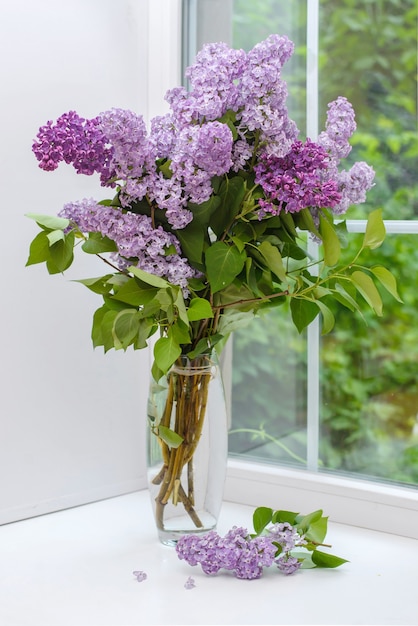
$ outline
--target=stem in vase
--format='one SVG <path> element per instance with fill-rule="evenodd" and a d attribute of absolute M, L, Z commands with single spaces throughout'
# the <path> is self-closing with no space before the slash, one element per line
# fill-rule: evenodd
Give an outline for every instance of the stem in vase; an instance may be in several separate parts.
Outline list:
<path fill-rule="evenodd" d="M 157 525 L 160 529 L 164 529 L 164 517 L 165 507 L 171 498 L 174 505 L 181 503 L 197 528 L 202 528 L 203 525 L 194 507 L 194 478 L 193 457 L 195 453 L 201 436 L 206 410 L 211 372 L 206 371 L 191 375 L 174 372 L 170 373 L 167 399 L 161 423 L 170 428 L 171 416 L 174 402 L 176 402 L 176 409 L 174 429 L 184 440 L 178 448 L 171 448 L 160 439 L 164 464 L 152 482 L 161 486 L 156 499 L 156 515 Z M 187 464 L 187 494 L 181 482 L 181 477 L 183 469 Z"/>

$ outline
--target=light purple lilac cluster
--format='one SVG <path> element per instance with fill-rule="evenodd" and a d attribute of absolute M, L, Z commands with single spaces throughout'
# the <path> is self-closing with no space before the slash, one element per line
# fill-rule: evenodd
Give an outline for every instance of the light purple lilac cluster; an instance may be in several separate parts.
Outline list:
<path fill-rule="evenodd" d="M 231 570 L 238 579 L 256 579 L 262 576 L 263 568 L 275 565 L 285 574 L 292 574 L 300 568 L 301 562 L 290 553 L 296 546 L 304 544 L 304 540 L 289 523 L 280 523 L 272 526 L 268 535 L 251 537 L 245 528 L 234 526 L 223 538 L 215 531 L 211 531 L 201 536 L 191 534 L 182 536 L 176 544 L 176 550 L 178 557 L 193 566 L 200 565 L 204 573 L 212 576 L 222 569 Z"/>
<path fill-rule="evenodd" d="M 339 171 L 339 165 L 342 159 L 347 157 L 351 150 L 350 139 L 356 129 L 355 114 L 352 106 L 346 98 L 340 96 L 328 105 L 326 128 L 318 137 L 317 143 L 325 149 L 330 157 L 328 169 L 322 176 L 323 181 L 335 180 L 341 197 L 340 201 L 333 208 L 334 215 L 340 215 L 346 212 L 350 205 L 366 202 L 366 192 L 372 188 L 375 175 L 373 168 L 364 162 L 357 162 L 348 170 Z"/>
<path fill-rule="evenodd" d="M 124 212 L 118 208 L 100 205 L 93 199 L 84 200 L 66 204 L 59 215 L 75 223 L 81 232 L 96 232 L 113 240 L 117 244 L 118 254 L 111 255 L 115 263 L 121 271 L 136 261 L 143 270 L 158 276 L 165 277 L 173 284 L 181 285 L 184 293 L 188 293 L 187 287 L 188 279 L 197 274 L 181 256 L 181 250 L 177 238 L 172 234 L 160 227 L 154 228 L 150 217 L 129 212 Z M 167 254 L 168 249 L 175 248 L 175 253 Z"/>

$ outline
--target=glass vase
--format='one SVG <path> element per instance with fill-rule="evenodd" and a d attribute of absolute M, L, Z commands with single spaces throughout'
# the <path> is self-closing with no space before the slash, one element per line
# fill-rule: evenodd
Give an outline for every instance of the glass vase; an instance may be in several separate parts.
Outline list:
<path fill-rule="evenodd" d="M 190 360 L 186 357 L 180 357 L 170 371 L 158 381 L 151 380 L 148 402 L 148 483 L 159 539 L 163 544 L 174 545 L 183 534 L 204 533 L 216 527 L 222 501 L 227 459 L 227 415 L 222 377 L 216 354 L 200 356 Z"/>

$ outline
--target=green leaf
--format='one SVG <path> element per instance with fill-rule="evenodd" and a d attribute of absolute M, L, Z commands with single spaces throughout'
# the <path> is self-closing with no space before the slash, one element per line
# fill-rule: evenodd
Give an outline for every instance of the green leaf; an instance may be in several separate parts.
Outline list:
<path fill-rule="evenodd" d="M 187 354 L 190 359 L 191 359 L 203 354 L 208 354 L 212 351 L 213 347 L 217 345 L 220 341 L 224 339 L 224 335 L 220 333 L 215 334 L 210 336 L 211 337 L 206 337 L 200 340 L 196 345 L 195 349 Z"/>
<path fill-rule="evenodd" d="M 324 216 L 320 215 L 320 233 L 322 241 L 324 253 L 324 262 L 329 267 L 335 266 L 337 264 L 340 257 L 341 249 L 340 241 L 336 232 L 332 224 Z"/>
<path fill-rule="evenodd" d="M 126 309 L 128 303 L 122 302 L 115 299 L 113 297 L 111 294 L 103 294 L 103 298 L 106 305 L 109 310 L 113 310 L 117 312 L 121 311 Z"/>
<path fill-rule="evenodd" d="M 379 293 L 373 281 L 369 275 L 357 270 L 350 275 L 350 278 L 356 288 L 370 306 L 378 316 L 382 316 L 383 304 Z"/>
<path fill-rule="evenodd" d="M 116 349 L 126 349 L 134 340 L 138 334 L 140 319 L 136 310 L 137 309 L 126 309 L 116 314 L 113 325 L 113 330 L 114 344 Z"/>
<path fill-rule="evenodd" d="M 262 255 L 266 261 L 267 267 L 278 277 L 281 282 L 287 282 L 287 277 L 281 254 L 276 246 L 267 241 L 264 241 L 259 245 L 258 250 Z"/>
<path fill-rule="evenodd" d="M 148 344 L 147 341 L 150 336 L 157 330 L 158 326 L 151 320 L 147 318 L 143 319 L 139 319 L 139 323 L 138 332 L 135 339 L 134 346 L 134 350 L 146 348 Z"/>
<path fill-rule="evenodd" d="M 317 567 L 328 568 L 334 568 L 348 562 L 347 560 L 318 550 L 313 550 L 311 557 L 313 562 Z"/>
<path fill-rule="evenodd" d="M 93 320 L 92 337 L 94 348 L 101 345 L 104 347 L 104 351 L 106 352 L 114 347 L 113 324 L 118 312 L 114 310 L 109 310 L 105 305 L 94 313 Z"/>
<path fill-rule="evenodd" d="M 34 264 L 42 263 L 47 261 L 50 255 L 49 246 L 50 248 L 48 237 L 46 231 L 41 231 L 33 240 L 30 245 L 29 256 L 25 266 L 28 266 Z"/>
<path fill-rule="evenodd" d="M 169 282 L 162 278 L 146 272 L 135 266 L 128 267 L 128 271 L 138 278 L 142 281 L 152 286 L 160 289 L 162 288 L 164 289 L 170 286 Z"/>
<path fill-rule="evenodd" d="M 181 348 L 171 335 L 167 337 L 160 337 L 156 342 L 154 346 L 154 357 L 156 365 L 163 373 L 166 373 L 174 363 L 181 353 Z"/>
<path fill-rule="evenodd" d="M 300 229 L 304 230 L 308 230 L 313 233 L 320 238 L 320 234 L 315 224 L 311 212 L 309 208 L 304 208 L 297 214 L 298 220 L 297 224 Z"/>
<path fill-rule="evenodd" d="M 112 288 L 112 285 L 108 283 L 108 279 L 113 275 L 109 274 L 107 275 L 95 278 L 83 279 L 74 280 L 73 282 L 77 282 L 82 284 L 95 293 L 100 294 L 105 294 L 109 293 Z"/>
<path fill-rule="evenodd" d="M 177 308 L 179 318 L 187 328 L 189 325 L 189 321 L 188 314 L 185 303 L 182 291 L 179 287 L 173 287 L 172 290 L 174 298 L 173 297 L 175 307 Z"/>
<path fill-rule="evenodd" d="M 290 307 L 292 320 L 300 334 L 312 321 L 313 321 L 318 314 L 320 310 L 316 302 L 300 298 L 291 298 L 290 303 Z"/>
<path fill-rule="evenodd" d="M 116 243 L 108 237 L 103 236 L 99 233 L 94 232 L 90 233 L 88 239 L 81 246 L 84 252 L 91 254 L 99 254 L 107 252 L 116 252 L 118 249 Z"/>
<path fill-rule="evenodd" d="M 171 325 L 170 331 L 173 339 L 176 343 L 182 345 L 186 345 L 191 343 L 190 333 L 189 331 L 189 327 L 180 320 Z"/>
<path fill-rule="evenodd" d="M 286 213 L 284 210 L 280 215 L 280 219 L 288 234 L 290 235 L 291 239 L 295 239 L 297 236 L 297 232 L 292 214 L 290 213 Z"/>
<path fill-rule="evenodd" d="M 253 525 L 255 532 L 259 535 L 272 520 L 273 512 L 272 508 L 264 507 L 257 507 L 253 513 Z"/>
<path fill-rule="evenodd" d="M 65 230 L 70 224 L 69 219 L 39 214 L 29 213 L 25 216 L 36 221 L 39 226 L 44 228 L 48 230 Z"/>
<path fill-rule="evenodd" d="M 50 246 L 54 245 L 55 243 L 59 241 L 63 241 L 65 239 L 65 235 L 63 230 L 58 229 L 58 230 L 49 231 L 47 234 L 48 241 Z"/>
<path fill-rule="evenodd" d="M 319 544 L 323 542 L 326 536 L 327 532 L 328 521 L 328 517 L 321 516 L 318 520 L 314 521 L 310 524 L 305 536 L 306 539 Z"/>
<path fill-rule="evenodd" d="M 273 523 L 282 523 L 287 522 L 292 525 L 294 525 L 296 518 L 300 515 L 298 514 L 300 513 L 283 510 L 279 510 L 274 512 L 272 520 Z"/>
<path fill-rule="evenodd" d="M 158 433 L 158 437 L 164 441 L 170 448 L 178 448 L 181 444 L 183 442 L 183 438 L 174 431 L 167 427 L 160 424 L 157 429 Z"/>
<path fill-rule="evenodd" d="M 296 522 L 297 520 L 297 527 L 302 533 L 306 532 L 311 524 L 321 519 L 323 514 L 323 510 L 317 510 L 313 512 L 303 516 L 298 516 Z"/>
<path fill-rule="evenodd" d="M 242 202 L 246 194 L 245 179 L 236 176 L 230 179 L 226 178 L 222 183 L 219 191 L 220 205 L 219 209 L 213 213 L 210 222 L 210 226 L 214 233 L 219 237 L 226 231 L 240 211 Z"/>
<path fill-rule="evenodd" d="M 91 335 L 93 346 L 94 348 L 104 345 L 104 338 L 102 330 L 102 324 L 104 316 L 109 310 L 104 304 L 103 306 L 96 310 L 93 316 L 93 321 Z"/>
<path fill-rule="evenodd" d="M 188 259 L 191 264 L 198 269 L 204 270 L 203 261 L 203 252 L 205 245 L 209 245 L 209 239 L 206 240 L 203 228 L 193 221 L 183 229 L 176 230 L 176 236 L 180 243 L 183 255 Z"/>
<path fill-rule="evenodd" d="M 131 278 L 122 285 L 112 297 L 114 299 L 135 306 L 140 306 L 151 302 L 158 292 L 158 288 L 152 286 L 146 283 L 139 281 L 135 278 Z"/>
<path fill-rule="evenodd" d="M 347 308 L 352 311 L 357 311 L 361 316 L 361 311 L 359 306 L 356 301 L 344 288 L 340 283 L 336 283 L 335 286 L 334 298 L 336 299 Z"/>
<path fill-rule="evenodd" d="M 363 247 L 369 247 L 370 249 L 374 249 L 380 246 L 383 242 L 386 236 L 386 232 L 384 224 L 382 218 L 382 209 L 377 209 L 370 214 L 368 219 L 365 233 L 363 241 Z"/>
<path fill-rule="evenodd" d="M 392 273 L 383 266 L 377 266 L 369 269 L 376 277 L 389 293 L 398 301 L 402 303 L 403 302 L 398 293 L 396 279 Z"/>
<path fill-rule="evenodd" d="M 322 315 L 322 325 L 321 334 L 324 335 L 330 332 L 334 326 L 335 322 L 334 316 L 331 310 L 320 300 L 315 300 L 315 304 L 319 307 Z"/>
<path fill-rule="evenodd" d="M 245 262 L 245 255 L 240 253 L 236 247 L 228 245 L 220 241 L 215 243 L 206 250 L 205 257 L 207 273 L 208 278 L 213 294 L 232 283 L 235 278 L 243 269 Z"/>
<path fill-rule="evenodd" d="M 189 321 L 196 321 L 209 318 L 213 318 L 214 314 L 211 306 L 208 300 L 201 298 L 193 298 L 190 302 L 189 307 L 187 311 L 187 316 Z"/>
<path fill-rule="evenodd" d="M 51 274 L 65 271 L 72 263 L 73 259 L 74 235 L 71 231 L 65 238 L 65 240 L 59 240 L 50 247 L 50 259 L 51 264 L 48 268 Z M 50 271 L 50 267 L 55 270 L 54 271 Z"/>

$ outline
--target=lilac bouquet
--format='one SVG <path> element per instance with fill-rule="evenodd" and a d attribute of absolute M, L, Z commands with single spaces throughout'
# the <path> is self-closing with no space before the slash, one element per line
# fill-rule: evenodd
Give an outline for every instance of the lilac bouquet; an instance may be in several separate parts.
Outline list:
<path fill-rule="evenodd" d="M 102 298 L 93 318 L 92 345 L 108 349 L 144 349 L 153 335 L 160 333 L 153 346 L 153 380 L 160 381 L 175 363 L 204 363 L 214 351 L 220 352 L 231 332 L 250 323 L 255 316 L 289 301 L 291 319 L 300 332 L 320 313 L 324 334 L 334 327 L 333 300 L 359 314 L 363 300 L 380 317 L 383 303 L 376 282 L 398 299 L 395 277 L 383 266 L 364 267 L 358 260 L 363 250 L 376 248 L 384 241 L 385 231 L 380 210 L 371 212 L 360 249 L 354 252 L 348 263 L 340 264 L 341 247 L 345 245 L 345 223 L 341 217 L 351 204 L 365 202 L 366 193 L 373 185 L 374 172 L 366 163 L 356 162 L 347 170 L 342 163 L 350 151 L 349 140 L 356 128 L 352 106 L 343 96 L 328 105 L 326 128 L 316 140 L 302 139 L 286 108 L 287 86 L 280 73 L 293 51 L 293 43 L 285 36 L 272 35 L 248 52 L 232 49 L 222 42 L 205 46 L 185 73 L 191 88 L 177 87 L 167 92 L 168 114 L 153 118 L 148 129 L 142 116 L 127 110 L 113 109 L 87 120 L 72 111 L 41 127 L 32 148 L 42 170 L 53 171 L 62 161 L 73 166 L 79 174 L 99 174 L 101 185 L 113 192 L 108 200 L 85 199 L 67 203 L 56 217 L 30 214 L 41 229 L 31 244 L 27 265 L 45 262 L 49 274 L 63 272 L 72 264 L 75 246 L 105 262 L 106 273 L 79 281 Z M 182 469 L 192 461 L 202 429 L 208 383 L 202 388 L 197 378 L 178 378 L 169 395 L 171 404 L 189 384 L 186 407 L 177 422 L 192 424 L 187 432 L 176 432 L 168 418 L 173 406 L 166 405 L 164 421 L 153 420 L 151 426 L 163 451 L 164 462 L 155 480 L 160 485 L 158 518 L 161 526 L 167 500 L 181 501 L 199 528 L 199 523 L 186 488 L 179 482 Z M 318 261 L 307 253 L 306 239 L 311 237 L 322 246 Z"/>

